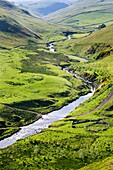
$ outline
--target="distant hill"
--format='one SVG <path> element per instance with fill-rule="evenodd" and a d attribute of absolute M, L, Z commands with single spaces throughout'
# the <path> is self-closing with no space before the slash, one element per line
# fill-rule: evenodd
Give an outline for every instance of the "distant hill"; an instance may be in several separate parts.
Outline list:
<path fill-rule="evenodd" d="M 21 1 L 19 0 L 18 1 L 12 0 L 15 4 L 20 6 L 26 9 L 27 9 L 33 13 L 39 16 L 42 15 L 47 15 L 56 11 L 67 7 L 71 4 L 77 1 L 78 0 L 65 0 L 67 1 L 59 0 L 31 0 L 33 1 L 28 0 L 24 1 L 26 0 Z"/>
<path fill-rule="evenodd" d="M 16 8 L 16 6 L 9 2 L 4 0 L 1 0 L 0 3 L 0 7 L 3 7 L 7 9 L 12 9 Z"/>
<path fill-rule="evenodd" d="M 30 15 L 30 13 L 24 10 L 18 9 L 16 6 L 9 2 L 4 0 L 1 0 L 0 3 L 0 31 L 6 33 L 11 33 L 16 35 L 20 34 L 19 35 L 21 34 L 22 37 L 22 35 L 25 36 L 31 36 L 32 32 L 31 32 L 25 27 L 18 22 L 17 18 L 15 18 L 12 16 L 11 15 L 10 11 L 11 12 L 12 10 L 12 14 L 15 15 L 16 13 L 27 14 L 25 15 Z"/>
<path fill-rule="evenodd" d="M 51 25 L 50 25 L 45 21 L 42 19 L 38 17 L 34 17 L 31 13 L 24 9 L 19 8 L 13 4 L 5 0 L 1 0 L 0 3 L 0 42 L 0 46 L 14 46 L 21 44 L 25 44 L 31 39 L 33 39 L 33 41 L 39 41 L 39 40 L 44 38 L 45 39 L 47 32 L 52 31 L 52 29 L 54 33 L 54 29 L 56 29 L 58 28 Z"/>
<path fill-rule="evenodd" d="M 32 1 L 32 3 L 34 3 L 38 2 L 40 4 L 44 4 L 45 2 L 48 3 L 60 2 L 64 2 L 63 0 L 48 0 L 50 1 L 46 0 L 32 0 Z M 30 3 L 31 1 L 29 0 L 8 0 L 11 2 L 18 3 L 22 3 L 20 2 L 25 3 L 25 2 Z M 65 0 L 65 2 L 66 3 L 71 4 L 69 3 L 74 3 L 75 1 L 79 1 L 77 0 Z M 47 4 L 45 4 L 45 5 L 46 5 Z"/>
<path fill-rule="evenodd" d="M 60 24 L 69 25 L 74 27 L 78 27 L 82 29 L 87 28 L 85 29 L 90 28 L 90 30 L 94 29 L 97 26 L 102 23 L 104 23 L 109 24 L 113 22 L 113 1 L 111 0 L 79 0 L 72 5 L 66 8 L 59 11 L 53 13 L 47 16 L 48 21 L 50 21 L 56 24 Z"/>
<path fill-rule="evenodd" d="M 57 2 L 56 3 L 52 3 L 54 4 L 48 6 L 44 8 L 40 8 L 39 7 L 38 12 L 43 15 L 47 15 L 61 9 L 68 7 L 69 5 L 65 3 Z"/>

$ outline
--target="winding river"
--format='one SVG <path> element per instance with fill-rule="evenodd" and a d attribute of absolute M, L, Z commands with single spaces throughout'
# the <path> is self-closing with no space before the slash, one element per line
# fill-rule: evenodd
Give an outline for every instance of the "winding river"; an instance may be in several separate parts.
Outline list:
<path fill-rule="evenodd" d="M 54 111 L 51 112 L 47 114 L 42 116 L 40 119 L 33 123 L 29 125 L 21 127 L 19 131 L 20 132 L 17 132 L 11 136 L 4 139 L 0 141 L 0 149 L 5 148 L 11 145 L 17 141 L 17 140 L 27 138 L 25 137 L 31 136 L 35 134 L 39 133 L 43 130 L 49 127 L 52 123 L 56 121 L 61 120 L 67 116 L 70 113 L 75 110 L 75 108 L 79 106 L 82 103 L 89 99 L 94 94 L 95 90 L 91 85 L 90 82 L 87 81 L 77 75 L 72 72 L 69 72 L 68 69 L 65 68 L 65 71 L 67 71 L 72 74 L 73 74 L 75 78 L 77 78 L 81 79 L 87 83 L 89 83 L 91 87 L 91 90 L 87 95 L 81 96 L 76 100 L 72 102 L 58 110 Z M 50 51 L 55 52 L 51 50 L 54 49 L 54 44 L 52 44 L 48 45 L 51 47 L 50 50 Z M 87 60 L 80 58 L 85 62 L 87 62 Z"/>

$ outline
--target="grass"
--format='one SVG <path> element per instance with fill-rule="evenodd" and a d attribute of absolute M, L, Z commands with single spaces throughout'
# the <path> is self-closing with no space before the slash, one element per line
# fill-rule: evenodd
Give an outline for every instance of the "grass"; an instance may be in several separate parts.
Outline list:
<path fill-rule="evenodd" d="M 1 167 L 6 168 L 12 169 L 12 164 L 14 169 L 17 168 L 31 169 L 31 168 L 35 169 L 39 168 L 46 169 L 79 169 L 83 167 L 86 169 L 91 168 L 96 169 L 97 167 L 104 168 L 104 158 L 106 162 L 106 157 L 111 156 L 113 152 L 112 137 L 112 126 L 113 120 L 103 115 L 97 114 L 96 112 L 92 112 L 90 115 L 78 116 L 83 110 L 85 112 L 86 105 L 89 111 L 88 103 L 92 110 L 94 99 L 89 101 L 82 105 L 70 115 L 74 117 L 69 117 L 61 121 L 53 123 L 50 128 L 43 132 L 37 135 L 28 138 L 18 142 L 11 146 L 6 149 L 2 150 L 2 158 Z M 103 127 L 101 127 L 96 124 L 96 130 L 97 132 L 93 132 L 87 131 L 86 127 L 90 123 L 81 123 L 73 129 L 72 122 L 77 119 L 80 121 L 85 119 L 90 121 L 103 121 L 109 123 L 109 127 L 106 131 L 102 131 Z M 103 101 L 103 93 L 104 89 L 101 89 L 100 94 L 95 94 L 93 98 L 100 97 Z M 8 166 L 6 160 L 10 160 Z M 102 108 L 100 113 L 106 109 Z M 112 103 L 113 98 L 110 102 L 112 106 Z M 94 163 L 99 161 L 101 163 Z M 99 127 L 99 132 L 97 130 Z M 107 164 L 109 168 L 109 166 L 111 165 Z M 111 166 L 112 168 L 112 163 Z"/>
<path fill-rule="evenodd" d="M 102 170 L 106 169 L 109 170 L 113 168 L 113 158 L 111 157 L 109 157 L 99 162 L 97 162 L 88 166 L 84 166 L 86 167 L 79 169 L 82 170 L 90 170 L 88 169 L 92 168 L 92 170 L 104 169 Z"/>
<path fill-rule="evenodd" d="M 85 1 L 87 0 L 81 0 L 77 2 L 76 2 L 67 8 L 64 9 L 51 14 L 46 17 L 46 18 L 54 23 L 67 25 L 71 26 L 75 28 L 78 28 L 85 31 L 87 30 L 88 31 L 95 30 L 97 26 L 103 23 L 109 24 L 110 23 L 113 21 L 113 13 L 112 15 L 113 10 L 111 6 L 112 6 L 112 1 L 110 0 L 106 2 L 107 1 L 101 1 L 99 2 L 91 0 Z"/>
<path fill-rule="evenodd" d="M 97 88 L 94 95 L 89 100 L 82 104 L 74 111 L 64 119 L 60 121 L 53 123 L 50 127 L 39 134 L 33 136 L 17 142 L 13 145 L 5 149 L 1 150 L 1 169 L 38 169 L 65 169 L 63 170 L 72 169 L 72 170 L 79 169 L 101 169 L 112 168 L 113 143 L 112 142 L 113 138 L 112 134 L 113 126 L 113 98 L 112 94 L 113 88 L 113 74 L 112 67 L 113 63 L 112 59 L 113 55 L 112 52 L 101 58 L 94 58 L 105 50 L 109 50 L 108 44 L 113 46 L 110 39 L 107 45 L 96 46 L 94 55 L 90 49 L 90 63 L 77 62 L 71 57 L 65 57 L 60 54 L 53 54 L 46 51 L 38 50 L 37 53 L 32 51 L 22 50 L 24 51 L 18 50 L 18 53 L 22 54 L 20 58 L 16 57 L 16 69 L 19 68 L 19 77 L 21 77 L 21 83 L 24 83 L 26 85 L 18 87 L 22 89 L 29 87 L 29 92 L 26 96 L 26 99 L 31 99 L 31 94 L 35 89 L 38 85 L 39 94 L 50 101 L 55 102 L 51 105 L 55 107 L 53 108 L 59 107 L 68 99 L 69 99 L 67 94 L 72 95 L 71 97 L 76 94 L 73 90 L 74 84 L 80 88 L 82 82 L 75 82 L 75 79 L 73 80 L 72 76 L 62 71 L 59 66 L 63 63 L 70 64 L 70 68 L 76 73 L 89 80 L 94 82 L 94 84 Z M 94 46 L 93 42 L 97 38 L 99 44 L 103 39 L 103 44 L 107 36 L 108 32 L 110 36 L 112 32 L 112 26 L 109 27 L 91 35 L 87 37 L 77 40 L 76 44 L 82 42 L 81 45 L 83 52 L 82 52 L 87 58 L 87 48 L 92 49 L 92 46 Z M 22 103 L 16 102 L 18 103 L 13 103 L 13 107 L 22 105 Z M 14 78 L 13 85 L 14 86 L 18 84 L 17 80 L 18 79 Z M 8 53 L 5 61 L 9 68 L 8 57 Z M 65 93 L 66 97 L 62 97 L 62 92 L 67 92 L 67 91 L 71 93 Z M 46 106 L 42 107 L 40 102 L 41 110 L 47 108 Z M 27 74 L 29 77 L 29 82 L 25 83 L 27 79 Z M 51 92 L 50 94 L 48 87 L 52 86 L 51 87 Z M 105 33 L 101 41 L 101 34 L 103 35 L 104 31 Z M 58 92 L 54 94 L 54 88 Z M 33 111 L 38 109 L 34 106 Z M 40 88 L 39 82 L 43 84 Z M 43 88 L 43 93 L 41 93 L 41 88 Z M 52 85 L 55 80 L 55 86 Z M 84 46 L 87 47 L 85 52 Z M 70 40 L 70 42 L 74 42 L 74 40 Z M 88 44 L 84 43 L 88 40 Z M 29 109 L 28 104 L 26 109 Z M 35 77 L 31 76 L 30 75 L 35 75 Z M 74 50 L 78 50 L 76 47 Z M 32 65 L 34 69 L 30 66 Z M 45 69 L 45 65 L 46 67 L 46 72 Z M 13 51 L 10 53 L 14 53 Z M 22 76 L 24 76 L 24 80 Z M 14 70 L 14 63 L 13 68 Z M 38 81 L 37 83 L 36 78 Z M 5 81 L 5 75 L 4 78 Z"/>
<path fill-rule="evenodd" d="M 61 31 L 73 30 L 72 28 L 65 26 L 59 26 L 53 25 L 47 22 L 41 18 L 39 17 L 32 16 L 28 11 L 21 9 L 16 6 L 12 6 L 8 4 L 10 3 L 6 1 L 1 1 L 0 6 L 0 29 L 0 37 L 1 35 L 0 42 L 0 47 L 3 48 L 12 48 L 16 46 L 27 45 L 31 44 L 31 42 L 33 42 L 39 46 L 41 45 L 39 44 L 45 44 L 46 42 L 46 37 L 51 34 L 52 34 L 57 31 Z M 61 35 L 60 38 L 62 38 Z M 15 32 L 16 30 L 16 34 Z"/>
<path fill-rule="evenodd" d="M 90 60 L 94 59 L 92 58 L 96 59 L 104 57 L 110 53 L 112 53 L 112 48 L 113 44 L 112 37 L 112 29 L 113 25 L 111 25 L 103 29 L 99 30 L 95 32 L 90 35 L 85 36 L 86 34 L 82 34 L 84 35 L 84 37 L 79 38 L 79 36 L 80 34 L 75 34 L 72 36 L 78 36 L 78 37 L 78 38 L 72 38 L 71 40 L 67 41 L 61 41 L 56 43 L 55 46 L 56 50 L 63 53 L 76 55 L 87 58 Z M 112 38 L 109 38 L 110 37 Z"/>
<path fill-rule="evenodd" d="M 59 40 L 63 39 L 64 37 L 60 30 L 73 30 L 69 28 L 62 26 L 55 26 L 48 23 L 42 19 L 37 17 L 34 17 L 27 13 L 23 10 L 18 8 L 19 7 L 9 5 L 9 2 L 1 1 L 0 6 L 0 20 L 1 24 L 0 29 L 0 64 L 1 62 L 0 69 L 0 109 L 1 113 L 0 115 L 1 119 L 5 122 L 6 130 L 1 130 L 1 138 L 10 134 L 14 131 L 14 127 L 19 127 L 30 123 L 38 119 L 42 113 L 44 114 L 58 108 L 77 97 L 78 97 L 78 92 L 79 90 L 75 88 L 73 90 L 74 84 L 77 88 L 82 82 L 76 82 L 71 75 L 68 75 L 61 70 L 61 66 L 65 64 L 69 65 L 68 61 L 68 57 L 64 57 L 62 54 L 55 55 L 51 53 L 47 52 L 46 42 L 46 38 L 50 35 L 57 31 L 59 32 L 59 37 L 55 36 Z"/>
<path fill-rule="evenodd" d="M 46 113 L 58 108 L 79 96 L 82 87 L 82 95 L 84 91 L 85 86 L 85 94 L 88 89 L 86 85 L 81 82 L 80 80 L 73 78 L 73 76 L 63 71 L 61 68 L 66 65 L 77 74 L 86 79 L 93 82 L 93 84 L 96 88 L 94 95 L 87 101 L 79 106 L 64 119 L 54 123 L 47 129 L 38 134 L 19 141 L 5 149 L 0 150 L 0 169 L 6 169 L 11 170 L 16 169 L 20 170 L 21 169 L 29 170 L 33 169 L 62 170 L 79 170 L 77 169 L 86 170 L 91 169 L 95 170 L 98 169 L 102 170 L 109 169 L 107 170 L 113 169 L 112 158 L 113 160 L 113 134 L 112 136 L 113 128 L 113 72 L 112 68 L 113 64 L 113 54 L 112 50 L 113 46 L 112 39 L 113 29 L 113 25 L 89 35 L 83 35 L 78 34 L 76 38 L 75 34 L 73 39 L 68 41 L 60 41 L 56 43 L 56 48 L 59 53 L 53 53 L 49 52 L 45 49 L 40 49 L 35 46 L 26 49 L 0 50 L 1 62 L 0 74 L 1 80 L 0 89 L 1 100 L 0 111 L 1 109 L 0 120 L 2 126 L 9 127 L 21 126 L 36 120 L 41 113 L 47 114 Z M 85 63 L 70 55 L 69 57 L 62 54 L 62 53 L 79 55 L 89 59 L 89 62 Z M 12 132 L 5 131 L 6 136 Z M 5 135 L 3 131 L 2 137 Z"/>
<path fill-rule="evenodd" d="M 86 37 L 90 34 L 87 33 L 77 33 L 72 35 L 72 39 L 77 39 L 81 38 Z"/>
<path fill-rule="evenodd" d="M 38 119 L 41 114 L 46 114 L 46 113 L 59 108 L 70 101 L 71 101 L 78 97 L 81 89 L 79 88 L 82 84 L 81 80 L 76 81 L 71 74 L 69 74 L 62 70 L 61 67 L 66 64 L 69 65 L 69 58 L 65 56 L 65 57 L 61 54 L 54 54 L 47 51 L 41 50 L 35 50 L 16 49 L 11 50 L 1 50 L 0 53 L 1 71 L 0 75 L 1 79 L 0 84 L 0 103 L 1 117 L 5 122 L 5 127 L 17 127 L 28 124 Z M 86 92 L 88 90 L 86 86 Z M 83 88 L 83 93 L 85 92 Z M 4 131 L 2 134 L 4 135 Z"/>
<path fill-rule="evenodd" d="M 54 34 L 50 36 L 49 41 L 50 42 L 54 41 L 53 42 L 55 41 L 53 40 L 57 41 L 61 41 L 66 40 L 66 36 L 63 35 L 63 33 L 56 33 L 58 34 Z"/>

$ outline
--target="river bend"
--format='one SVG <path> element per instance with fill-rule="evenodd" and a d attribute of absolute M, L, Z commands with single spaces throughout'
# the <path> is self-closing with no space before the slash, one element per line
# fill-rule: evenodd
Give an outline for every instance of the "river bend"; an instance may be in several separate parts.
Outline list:
<path fill-rule="evenodd" d="M 67 116 L 70 113 L 75 110 L 75 108 L 79 106 L 82 103 L 89 99 L 94 94 L 95 90 L 91 85 L 91 88 L 91 93 L 90 91 L 87 95 L 81 96 L 76 100 L 70 103 L 58 110 L 54 111 L 51 112 L 47 114 L 42 116 L 42 118 L 41 118 L 35 122 L 29 125 L 21 127 L 19 131 L 20 132 L 17 132 L 11 136 L 4 139 L 0 141 L 0 149 L 5 148 L 11 145 L 17 141 L 17 140 L 27 138 L 25 137 L 31 136 L 35 134 L 39 133 L 43 130 L 47 128 L 54 122 L 61 120 Z M 75 78 L 76 78 L 82 79 L 84 82 L 85 80 L 77 75 L 71 72 L 72 76 L 73 74 Z M 50 49 L 54 49 L 54 44 L 52 44 Z M 90 84 L 91 83 L 86 81 L 86 83 Z M 83 59 L 84 63 L 85 62 L 87 61 Z M 66 68 L 65 71 L 68 71 L 70 73 Z"/>

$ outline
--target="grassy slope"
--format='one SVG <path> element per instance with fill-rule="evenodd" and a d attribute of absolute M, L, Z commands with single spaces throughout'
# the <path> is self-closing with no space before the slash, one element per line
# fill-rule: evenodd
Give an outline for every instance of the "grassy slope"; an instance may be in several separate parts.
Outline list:
<path fill-rule="evenodd" d="M 29 44 L 29 43 L 34 41 L 34 43 L 45 43 L 46 39 L 46 35 L 47 36 L 52 33 L 53 33 L 58 30 L 65 29 L 67 28 L 59 27 L 58 25 L 58 27 L 47 23 L 47 22 L 42 19 L 38 17 L 34 17 L 28 12 L 24 10 L 18 8 L 10 3 L 6 1 L 2 0 L 1 2 L 0 0 L 0 23 L 1 21 L 0 34 L 1 38 L 0 39 L 0 46 L 3 47 L 13 47 L 15 46 Z M 3 28 L 7 28 L 7 30 L 3 30 Z M 4 27 L 1 26 L 4 24 Z M 15 28 L 15 32 L 13 31 Z"/>
<path fill-rule="evenodd" d="M 35 120 L 39 117 L 41 113 L 46 113 L 55 108 L 61 107 L 65 102 L 77 97 L 77 90 L 72 88 L 76 83 L 76 86 L 82 85 L 80 81 L 78 83 L 72 79 L 72 76 L 68 76 L 60 69 L 60 64 L 67 63 L 68 59 L 67 57 L 63 58 L 60 54 L 56 55 L 46 52 L 42 51 L 37 51 L 37 49 L 46 48 L 45 40 L 46 42 L 46 36 L 47 36 L 61 29 L 61 27 L 54 26 L 50 24 L 39 18 L 32 17 L 29 13 L 18 8 L 10 3 L 6 1 L 2 0 L 0 3 L 0 37 L 0 64 L 1 62 L 0 71 L 0 106 L 0 112 L 1 110 L 0 119 L 0 127 L 5 128 L 9 128 L 6 132 L 3 128 L 1 131 L 1 137 L 6 136 L 13 131 L 15 126 L 17 127 L 22 125 L 27 124 Z M 20 50 L 13 48 L 18 46 L 28 49 L 26 50 Z M 9 50 L 4 50 L 4 48 L 9 48 Z M 27 107 L 30 112 L 25 108 Z M 64 38 L 63 34 L 61 38 Z M 41 104 L 45 102 L 45 105 Z M 13 108 L 16 107 L 16 109 Z"/>
<path fill-rule="evenodd" d="M 47 16 L 46 18 L 54 23 L 58 23 L 63 24 L 70 25 L 76 28 L 76 27 L 83 28 L 81 29 L 85 28 L 87 30 L 92 30 L 96 28 L 96 26 L 100 25 L 102 23 L 111 23 L 113 20 L 113 4 L 112 0 L 102 1 L 99 2 L 98 0 L 81 0 L 79 1 L 67 8 L 59 11 Z"/>
<path fill-rule="evenodd" d="M 17 16 L 23 17 L 23 19 L 26 19 L 26 17 L 30 17 L 28 12 L 28 14 L 26 14 L 25 11 L 20 10 L 22 9 L 19 9 L 10 3 L 6 1 L 2 0 L 0 3 L 0 23 L 1 21 L 0 32 L 1 38 L 0 40 L 1 46 L 6 46 L 4 47 L 13 46 L 19 45 L 23 40 L 23 44 L 26 44 L 29 39 L 33 39 L 36 40 L 36 35 L 33 30 L 29 30 L 29 28 L 24 25 L 22 25 L 17 18 Z M 37 41 L 39 41 L 38 31 L 37 34 Z M 31 18 L 33 18 L 32 16 Z"/>
<path fill-rule="evenodd" d="M 96 170 L 101 169 L 102 170 L 106 169 L 107 170 L 112 170 L 113 168 L 113 157 L 109 157 L 99 162 L 92 164 L 88 166 L 84 166 L 86 167 L 79 169 L 82 170 L 91 170 L 89 169 Z"/>
<path fill-rule="evenodd" d="M 113 33 L 112 28 L 113 30 L 113 25 L 111 25 L 105 28 L 92 33 L 91 35 L 83 34 L 76 34 L 72 35 L 72 39 L 71 40 L 57 43 L 56 46 L 57 51 L 64 52 L 71 54 L 77 55 L 83 57 L 83 56 L 88 58 L 90 59 L 95 57 L 99 55 L 100 53 L 105 52 L 107 53 L 107 51 L 110 52 L 110 51 L 112 52 L 113 41 L 112 34 Z M 61 45 L 62 43 L 62 47 Z M 82 37 L 83 36 L 85 37 Z"/>
<path fill-rule="evenodd" d="M 112 68 L 113 62 L 112 58 L 113 56 L 112 49 L 106 56 L 102 55 L 102 57 L 98 59 L 94 60 L 94 59 L 89 62 L 84 64 L 72 62 L 72 66 L 74 70 L 83 76 L 90 80 L 97 81 L 102 85 L 96 90 L 94 95 L 91 99 L 80 106 L 65 119 L 61 121 L 51 124 L 50 128 L 41 133 L 18 142 L 4 150 L 1 150 L 2 157 L 1 158 L 1 169 L 26 169 L 43 169 L 56 170 L 61 169 L 66 170 L 70 169 L 73 170 L 83 168 L 84 170 L 87 169 L 113 169 L 112 159 L 113 153 L 113 137 L 112 133 L 113 129 L 113 72 Z M 87 49 L 86 47 L 86 52 L 84 46 L 91 49 L 95 42 L 100 43 L 107 43 L 113 47 L 112 40 L 106 41 L 109 33 L 110 39 L 113 31 L 112 26 L 109 27 L 91 35 L 84 39 L 77 41 L 76 44 L 81 42 L 80 47 L 82 56 L 82 48 L 87 57 Z M 99 47 L 95 49 L 95 54 L 92 54 L 92 49 L 88 55 L 93 58 L 98 56 L 99 52 L 101 53 L 105 50 L 105 46 Z M 77 49 L 76 46 L 74 46 L 75 53 Z M 85 45 L 86 41 L 88 43 Z"/>
<path fill-rule="evenodd" d="M 1 113 L 0 115 L 3 120 L 1 121 L 6 124 L 1 125 L 2 128 L 6 128 L 17 127 L 30 123 L 35 120 L 39 117 L 41 113 L 46 113 L 58 108 L 77 97 L 80 90 L 79 86 L 82 85 L 81 81 L 77 81 L 70 75 L 61 70 L 60 66 L 65 64 L 69 64 L 69 59 L 60 54 L 53 54 L 48 52 L 37 50 L 34 51 L 30 50 L 14 49 L 9 51 L 7 50 L 1 50 L 0 52 L 1 58 L 0 56 L 1 65 L 0 69 L 1 71 L 0 75 L 1 79 L 0 84 L 0 109 Z M 1 138 L 6 134 L 1 131 Z"/>

